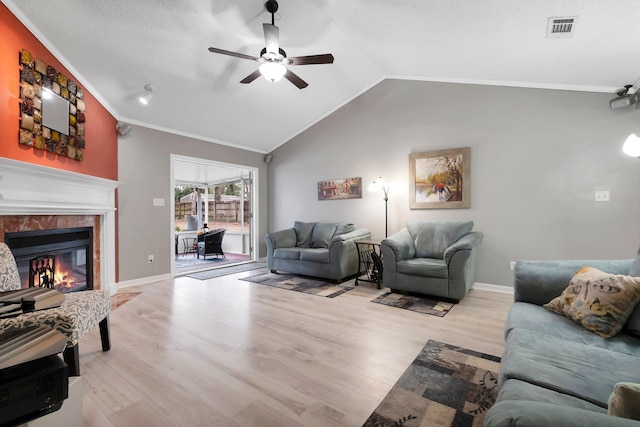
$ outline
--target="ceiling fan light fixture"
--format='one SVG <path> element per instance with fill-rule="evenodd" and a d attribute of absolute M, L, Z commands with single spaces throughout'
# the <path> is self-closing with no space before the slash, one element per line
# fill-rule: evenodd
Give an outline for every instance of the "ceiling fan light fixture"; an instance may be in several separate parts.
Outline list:
<path fill-rule="evenodd" d="M 263 77 L 268 80 L 272 82 L 276 82 L 282 79 L 286 72 L 286 68 L 283 64 L 276 62 L 267 62 L 260 65 L 259 70 Z"/>
<path fill-rule="evenodd" d="M 138 98 L 139 102 L 144 105 L 148 105 L 149 102 L 153 95 L 153 91 L 157 88 L 154 86 L 150 84 L 146 84 L 144 87 L 144 91 Z"/>

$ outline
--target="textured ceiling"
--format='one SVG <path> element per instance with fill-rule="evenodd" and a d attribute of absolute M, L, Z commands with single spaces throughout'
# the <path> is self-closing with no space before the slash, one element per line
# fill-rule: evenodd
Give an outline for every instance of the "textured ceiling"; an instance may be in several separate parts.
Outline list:
<path fill-rule="evenodd" d="M 634 20 L 640 15 L 640 1 L 628 0 L 397 0 L 281 0 L 275 23 L 280 27 L 280 44 L 289 56 L 333 53 L 335 64 L 296 66 L 291 69 L 310 84 L 301 91 L 285 80 L 273 84 L 261 78 L 246 86 L 238 82 L 257 68 L 256 62 L 209 53 L 206 49 L 211 46 L 257 56 L 264 45 L 262 23 L 271 21 L 262 0 L 225 1 L 151 0 L 2 0 L 22 21 L 119 120 L 265 153 L 273 150 L 382 79 L 396 78 L 612 92 L 635 81 L 640 74 L 640 28 Z M 575 36 L 567 39 L 546 39 L 548 17 L 578 16 Z M 158 87 L 153 98 L 146 108 L 135 100 L 148 82 Z"/>

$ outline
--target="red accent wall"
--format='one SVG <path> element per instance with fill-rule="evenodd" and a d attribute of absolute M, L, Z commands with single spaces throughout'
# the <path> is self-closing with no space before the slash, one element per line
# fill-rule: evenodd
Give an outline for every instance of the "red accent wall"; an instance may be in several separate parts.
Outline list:
<path fill-rule="evenodd" d="M 78 81 L 33 35 L 11 12 L 4 4 L 0 3 L 0 157 L 7 158 L 104 178 L 117 180 L 117 132 L 115 128 L 117 121 Z M 78 161 L 62 157 L 46 151 L 18 144 L 20 91 L 19 52 L 25 48 L 35 57 L 52 66 L 73 80 L 84 90 L 86 114 L 85 135 L 86 145 L 83 161 Z"/>

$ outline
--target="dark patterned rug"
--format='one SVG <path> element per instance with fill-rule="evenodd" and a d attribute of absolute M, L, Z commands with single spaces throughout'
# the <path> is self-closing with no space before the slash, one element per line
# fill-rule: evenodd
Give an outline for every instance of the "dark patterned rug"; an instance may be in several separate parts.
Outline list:
<path fill-rule="evenodd" d="M 497 394 L 497 381 L 501 358 L 435 341 L 429 340 L 420 353 L 367 420 L 362 427 L 395 427 L 442 426 L 469 427 L 482 426 L 486 411 L 494 404 Z"/>
<path fill-rule="evenodd" d="M 410 310 L 417 312 L 441 317 L 445 316 L 454 305 L 453 303 L 439 301 L 425 297 L 412 296 L 396 293 L 388 292 L 375 298 L 372 302 Z"/>
<path fill-rule="evenodd" d="M 332 283 L 318 279 L 312 279 L 307 277 L 287 274 L 276 274 L 268 272 L 264 274 L 240 278 L 240 280 L 258 283 L 279 288 L 291 290 L 324 297 L 333 298 L 346 292 L 354 288 L 353 286 L 348 286 Z"/>

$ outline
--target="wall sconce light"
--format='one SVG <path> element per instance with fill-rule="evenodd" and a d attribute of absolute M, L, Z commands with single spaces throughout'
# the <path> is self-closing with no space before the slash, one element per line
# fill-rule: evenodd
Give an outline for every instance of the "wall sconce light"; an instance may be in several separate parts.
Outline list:
<path fill-rule="evenodd" d="M 368 191 L 375 192 L 381 190 L 384 192 L 385 210 L 385 238 L 388 237 L 388 194 L 390 187 L 390 182 L 386 184 L 382 177 L 380 177 L 374 181 L 368 186 Z"/>
<path fill-rule="evenodd" d="M 633 132 L 626 140 L 623 146 L 623 152 L 628 155 L 634 157 L 640 157 L 640 138 Z"/>
<path fill-rule="evenodd" d="M 149 102 L 153 95 L 153 91 L 157 88 L 151 84 L 146 84 L 144 87 L 144 91 L 138 98 L 139 102 L 144 105 L 148 105 Z"/>

